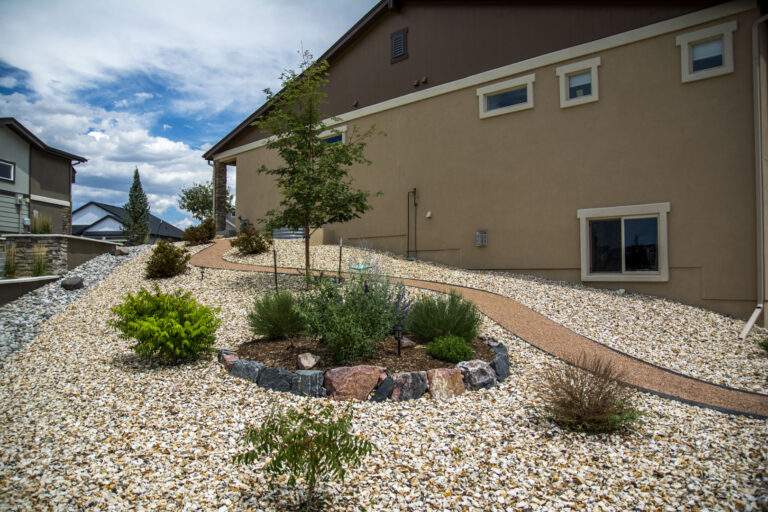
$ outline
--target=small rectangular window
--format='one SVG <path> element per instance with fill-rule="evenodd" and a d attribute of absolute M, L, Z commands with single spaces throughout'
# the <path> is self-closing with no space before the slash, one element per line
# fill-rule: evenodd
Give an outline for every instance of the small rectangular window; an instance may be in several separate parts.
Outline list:
<path fill-rule="evenodd" d="M 590 231 L 590 251 L 591 255 L 590 272 L 594 273 L 611 272 L 621 272 L 621 223 L 620 219 L 611 219 L 607 220 L 593 220 L 589 221 Z"/>
<path fill-rule="evenodd" d="M 520 111 L 533 108 L 534 104 L 534 91 L 535 73 L 499 82 L 493 83 L 476 90 L 479 101 L 479 115 L 481 119 Z"/>
<path fill-rule="evenodd" d="M 719 67 L 723 65 L 723 38 L 717 38 L 717 39 L 700 43 L 696 43 L 691 46 L 692 66 L 692 71 L 696 72 Z"/>
<path fill-rule="evenodd" d="M 586 96 L 590 96 L 592 92 L 592 74 L 590 69 L 586 71 L 574 74 L 568 76 L 568 99 L 574 99 Z"/>
<path fill-rule="evenodd" d="M 408 29 L 404 28 L 391 34 L 391 63 L 395 63 L 408 58 L 408 50 L 407 37 Z"/>
<path fill-rule="evenodd" d="M 658 217 L 652 217 L 650 218 L 630 218 L 624 219 L 624 249 L 625 271 L 658 271 Z"/>
<path fill-rule="evenodd" d="M 0 179 L 8 181 L 14 181 L 14 164 L 10 162 L 0 161 Z"/>
<path fill-rule="evenodd" d="M 499 93 L 486 96 L 486 110 L 489 111 L 525 103 L 528 101 L 527 86 L 521 86 L 519 88 Z"/>
<path fill-rule="evenodd" d="M 339 143 L 343 141 L 343 135 L 341 134 L 337 134 L 323 139 L 327 144 Z"/>

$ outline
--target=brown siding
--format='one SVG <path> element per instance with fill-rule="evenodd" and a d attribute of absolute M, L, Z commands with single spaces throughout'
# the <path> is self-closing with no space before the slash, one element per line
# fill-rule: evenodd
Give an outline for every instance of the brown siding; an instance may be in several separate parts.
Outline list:
<path fill-rule="evenodd" d="M 392 98 L 575 45 L 591 41 L 675 17 L 719 3 L 715 1 L 606 3 L 600 2 L 573 4 L 553 2 L 533 3 L 490 1 L 463 2 L 462 1 L 405 1 L 401 10 L 387 12 L 331 60 L 330 78 L 326 115 L 335 115 L 354 110 L 353 103 L 359 101 L 358 107 L 368 106 Z M 395 64 L 390 63 L 390 33 L 408 26 L 408 58 Z M 248 127 L 222 147 L 223 151 L 263 138 L 264 134 Z M 413 82 L 425 77 L 428 83 L 414 87 Z"/>
<path fill-rule="evenodd" d="M 30 194 L 39 195 L 67 201 L 71 201 L 71 160 L 55 156 L 32 147 L 30 161 Z"/>

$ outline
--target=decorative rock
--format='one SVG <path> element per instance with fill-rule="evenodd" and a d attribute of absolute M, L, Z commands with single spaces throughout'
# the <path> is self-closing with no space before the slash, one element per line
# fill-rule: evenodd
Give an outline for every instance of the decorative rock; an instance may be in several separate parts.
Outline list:
<path fill-rule="evenodd" d="M 130 252 L 128 248 L 121 246 L 117 246 L 114 251 L 115 256 L 126 256 L 130 254 Z"/>
<path fill-rule="evenodd" d="M 224 362 L 224 356 L 228 354 L 234 354 L 234 350 L 224 348 L 220 348 L 217 353 L 217 358 L 218 362 L 223 364 Z"/>
<path fill-rule="evenodd" d="M 348 367 L 340 367 L 329 370 L 325 372 L 324 386 L 331 397 L 335 399 L 342 400 L 354 399 L 361 400 L 367 400 L 374 388 L 378 383 L 385 371 L 382 367 L 366 365 Z"/>
<path fill-rule="evenodd" d="M 386 400 L 391 394 L 394 387 L 394 381 L 392 377 L 388 374 L 382 379 L 380 379 L 379 383 L 370 399 L 371 401 L 378 402 L 382 402 Z"/>
<path fill-rule="evenodd" d="M 495 351 L 496 353 L 490 364 L 496 374 L 497 378 L 500 382 L 505 380 L 509 377 L 510 373 L 509 366 L 509 357 L 506 349 L 502 351 L 501 350 Z M 504 345 L 499 345 L 502 347 Z"/>
<path fill-rule="evenodd" d="M 239 359 L 234 361 L 229 369 L 231 375 L 249 380 L 253 382 L 258 382 L 259 375 L 264 368 L 264 365 L 256 361 Z"/>
<path fill-rule="evenodd" d="M 456 366 L 462 373 L 465 387 L 470 390 L 475 390 L 494 386 L 497 382 L 497 378 L 494 370 L 487 362 L 480 360 L 471 360 L 458 363 Z"/>
<path fill-rule="evenodd" d="M 296 374 L 286 369 L 280 368 L 263 367 L 259 373 L 258 378 L 258 385 L 262 387 L 276 391 L 290 391 L 296 378 Z"/>
<path fill-rule="evenodd" d="M 401 340 L 401 348 L 411 348 L 415 346 L 416 346 L 416 342 L 407 337 L 403 337 Z"/>
<path fill-rule="evenodd" d="M 298 355 L 298 365 L 300 369 L 304 370 L 308 370 L 316 366 L 319 362 L 320 358 L 311 353 L 307 352 Z"/>
<path fill-rule="evenodd" d="M 326 396 L 326 391 L 323 385 L 324 376 L 322 371 L 318 370 L 297 370 L 291 384 L 291 392 L 295 394 L 304 396 L 321 397 Z"/>
<path fill-rule="evenodd" d="M 465 388 L 462 371 L 456 368 L 439 368 L 426 371 L 427 376 L 429 392 L 433 399 L 444 399 L 459 395 L 465 392 Z"/>
<path fill-rule="evenodd" d="M 492 348 L 500 346 L 503 346 L 495 337 L 491 336 L 482 336 L 479 338 Z"/>
<path fill-rule="evenodd" d="M 222 361 L 221 361 L 225 368 L 225 369 L 230 370 L 234 364 L 235 362 L 239 360 L 239 357 L 235 354 L 229 353 L 222 356 Z"/>
<path fill-rule="evenodd" d="M 65 278 L 61 282 L 61 287 L 66 290 L 70 291 L 83 288 L 83 278 L 80 276 L 73 276 Z"/>
<path fill-rule="evenodd" d="M 420 398 L 427 391 L 427 374 L 422 370 L 417 372 L 404 372 L 393 374 L 394 386 L 391 394 L 391 398 L 396 401 L 402 401 Z"/>

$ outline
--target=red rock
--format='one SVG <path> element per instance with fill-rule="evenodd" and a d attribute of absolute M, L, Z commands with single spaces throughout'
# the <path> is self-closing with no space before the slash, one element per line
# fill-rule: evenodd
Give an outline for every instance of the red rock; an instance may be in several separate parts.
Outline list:
<path fill-rule="evenodd" d="M 436 399 L 444 399 L 459 395 L 465 392 L 465 388 L 462 371 L 456 368 L 439 368 L 428 370 L 427 373 L 428 388 L 431 396 Z"/>
<path fill-rule="evenodd" d="M 330 397 L 339 400 L 344 400 L 355 399 L 363 401 L 367 400 L 379 381 L 385 373 L 386 369 L 381 367 L 366 365 L 361 365 L 357 366 L 333 368 L 325 372 L 324 386 Z"/>
<path fill-rule="evenodd" d="M 224 354 L 222 357 L 222 361 L 224 366 L 228 371 L 232 366 L 239 358 L 236 354 Z"/>

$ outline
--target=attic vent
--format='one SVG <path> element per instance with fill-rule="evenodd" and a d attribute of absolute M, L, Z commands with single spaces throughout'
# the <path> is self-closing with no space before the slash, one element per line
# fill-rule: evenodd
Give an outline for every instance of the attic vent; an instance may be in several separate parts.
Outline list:
<path fill-rule="evenodd" d="M 407 37 L 408 28 L 404 28 L 391 34 L 391 63 L 395 63 L 408 58 Z"/>

